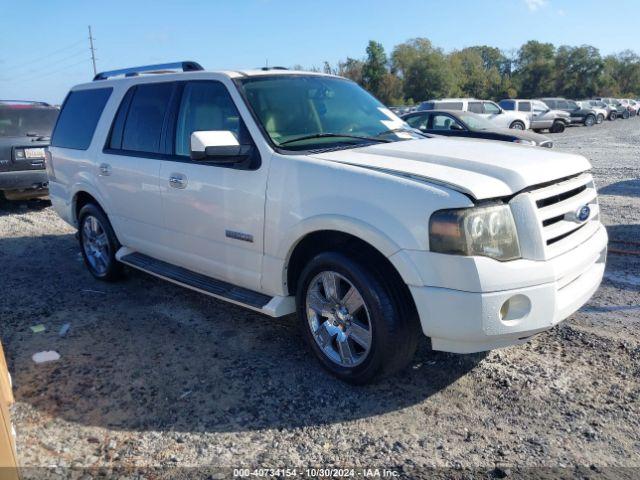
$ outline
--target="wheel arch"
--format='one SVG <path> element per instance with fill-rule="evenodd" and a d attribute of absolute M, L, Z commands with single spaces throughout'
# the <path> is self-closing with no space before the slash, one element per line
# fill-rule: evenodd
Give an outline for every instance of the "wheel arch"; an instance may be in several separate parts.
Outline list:
<path fill-rule="evenodd" d="M 417 316 L 417 309 L 410 291 L 408 285 L 419 280 L 419 276 L 412 266 L 405 263 L 395 262 L 373 244 L 353 234 L 338 230 L 325 230 L 309 231 L 293 245 L 285 263 L 284 279 L 286 283 L 285 287 L 290 295 L 295 295 L 300 275 L 306 264 L 316 255 L 324 251 L 336 251 L 344 253 L 366 262 L 367 266 L 374 269 L 387 283 L 395 295 L 399 296 L 399 301 L 404 302 Z"/>

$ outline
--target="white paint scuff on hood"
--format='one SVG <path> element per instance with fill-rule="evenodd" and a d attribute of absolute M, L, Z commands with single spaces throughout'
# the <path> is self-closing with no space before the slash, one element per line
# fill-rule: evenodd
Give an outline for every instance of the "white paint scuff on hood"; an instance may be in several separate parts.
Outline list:
<path fill-rule="evenodd" d="M 583 172 L 592 168 L 589 162 L 584 156 L 556 152 L 551 149 L 511 144 L 503 142 L 482 141 L 463 139 L 429 138 L 380 144 L 359 148 L 327 152 L 315 154 L 316 158 L 417 177 L 449 185 L 472 196 L 477 200 L 509 196 L 530 186 L 544 183 Z"/>

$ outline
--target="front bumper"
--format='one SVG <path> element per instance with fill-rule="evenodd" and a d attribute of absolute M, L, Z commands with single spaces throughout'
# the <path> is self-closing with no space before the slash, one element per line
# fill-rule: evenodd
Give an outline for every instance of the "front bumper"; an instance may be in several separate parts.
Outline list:
<path fill-rule="evenodd" d="M 48 185 L 48 179 L 46 170 L 42 169 L 43 170 L 32 170 L 12 171 L 0 172 L 0 190 L 22 190 L 44 188 Z"/>
<path fill-rule="evenodd" d="M 458 353 L 470 353 L 522 343 L 530 336 L 553 327 L 583 306 L 599 287 L 605 269 L 607 234 L 603 225 L 590 238 L 569 252 L 546 261 L 520 260 L 502 263 L 490 259 L 474 257 L 460 257 L 423 252 L 404 252 L 417 262 L 418 270 L 424 272 L 425 286 L 409 286 L 417 308 L 424 333 L 430 337 L 433 349 Z M 508 299 L 512 301 L 513 309 L 503 317 L 500 310 Z M 441 268 L 446 269 L 440 273 L 433 273 Z"/>

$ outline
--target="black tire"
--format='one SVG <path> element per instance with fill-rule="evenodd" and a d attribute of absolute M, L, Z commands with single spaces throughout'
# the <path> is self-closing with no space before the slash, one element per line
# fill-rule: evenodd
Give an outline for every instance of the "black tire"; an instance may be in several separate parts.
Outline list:
<path fill-rule="evenodd" d="M 604 119 L 604 115 L 602 114 L 598 114 L 596 118 L 596 124 L 600 124 L 603 123 Z"/>
<path fill-rule="evenodd" d="M 532 130 L 536 133 L 542 133 L 543 129 L 534 129 Z"/>
<path fill-rule="evenodd" d="M 622 118 L 625 119 L 629 119 L 630 115 L 629 111 L 627 110 L 625 110 L 622 115 Z"/>
<path fill-rule="evenodd" d="M 355 384 L 364 384 L 386 375 L 396 372 L 407 366 L 413 357 L 416 349 L 420 333 L 417 320 L 404 306 L 408 303 L 399 300 L 397 290 L 385 283 L 385 276 L 366 266 L 366 262 L 356 260 L 355 256 L 339 252 L 324 252 L 315 256 L 306 266 L 300 275 L 296 294 L 297 314 L 304 338 L 316 357 L 327 371 L 344 381 Z M 369 322 L 370 348 L 361 354 L 358 365 L 350 366 L 340 365 L 325 352 L 312 331 L 307 310 L 307 295 L 317 282 L 318 275 L 329 272 L 340 276 L 353 286 L 361 296 L 365 308 L 360 308 Z M 324 344 L 325 348 L 337 346 L 337 336 Z M 342 298 L 344 293 L 338 293 L 337 297 Z M 343 329 L 348 334 L 348 326 Z"/>
<path fill-rule="evenodd" d="M 562 133 L 565 129 L 565 123 L 559 120 L 555 120 L 553 124 L 549 131 L 551 132 L 549 133 Z"/>
<path fill-rule="evenodd" d="M 611 121 L 615 121 L 617 118 L 617 112 L 613 111 L 609 113 L 609 120 Z"/>
<path fill-rule="evenodd" d="M 92 203 L 90 203 L 82 207 L 78 216 L 78 238 L 82 255 L 86 266 L 92 275 L 97 279 L 102 281 L 111 282 L 116 281 L 122 277 L 123 265 L 116 260 L 115 255 L 118 250 L 121 246 L 106 215 L 101 208 Z M 101 230 L 105 235 L 107 241 L 100 243 L 106 245 L 105 253 L 100 258 L 104 257 L 104 264 L 97 266 L 95 260 L 91 260 L 87 252 L 93 248 L 87 234 L 87 229 L 92 230 L 89 224 L 94 221 L 97 222 Z"/>
<path fill-rule="evenodd" d="M 596 121 L 596 119 L 595 115 L 591 114 L 588 114 L 585 118 L 583 123 L 585 127 L 590 127 L 594 125 Z"/>
<path fill-rule="evenodd" d="M 525 124 L 521 121 L 517 120 L 513 122 L 512 122 L 509 127 L 510 129 L 525 130 L 526 128 Z"/>

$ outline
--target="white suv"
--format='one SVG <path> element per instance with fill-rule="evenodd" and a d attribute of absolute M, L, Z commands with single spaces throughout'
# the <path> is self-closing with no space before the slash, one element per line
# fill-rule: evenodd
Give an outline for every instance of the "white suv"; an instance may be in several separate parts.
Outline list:
<path fill-rule="evenodd" d="M 61 217 L 78 228 L 81 250 L 90 273 L 100 280 L 115 280 L 124 264 L 209 295 L 274 317 L 296 313 L 306 340 L 324 367 L 346 381 L 361 383 L 402 368 L 412 359 L 421 332 L 430 338 L 432 349 L 460 353 L 481 351 L 523 342 L 534 334 L 549 329 L 581 307 L 597 289 L 603 275 L 607 242 L 588 161 L 584 157 L 500 142 L 430 138 L 415 131 L 352 81 L 324 74 L 279 70 L 204 72 L 192 61 L 100 73 L 93 82 L 74 87 L 64 102 L 47 157 L 51 201 Z M 165 73 L 180 67 L 184 72 Z"/>
<path fill-rule="evenodd" d="M 512 111 L 507 111 L 493 101 L 461 98 L 449 98 L 447 99 L 425 101 L 420 104 L 417 110 L 459 110 L 473 112 L 485 118 L 493 123 L 496 127 L 524 130 L 531 128 L 530 117 L 527 113 Z"/>

